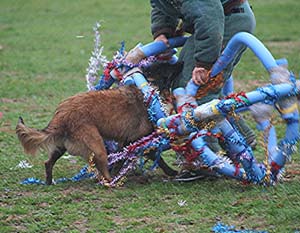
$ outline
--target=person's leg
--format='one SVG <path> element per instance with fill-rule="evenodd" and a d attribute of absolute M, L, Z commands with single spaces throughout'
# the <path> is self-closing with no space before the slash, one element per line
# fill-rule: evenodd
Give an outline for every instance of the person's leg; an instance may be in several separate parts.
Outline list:
<path fill-rule="evenodd" d="M 177 76 L 173 82 L 172 88 L 173 90 L 179 87 L 185 87 L 192 77 L 192 72 L 195 66 L 194 55 L 193 57 L 194 51 L 194 36 L 192 35 L 186 42 L 181 51 L 179 57 L 178 62 L 183 62 L 183 69 L 181 73 Z M 189 181 L 206 177 L 209 173 L 203 173 L 202 169 L 192 170 L 186 169 L 188 168 L 183 168 L 182 170 L 175 179 L 177 181 Z M 216 152 L 222 149 L 220 148 L 217 138 L 208 138 L 207 143 L 209 147 Z M 180 153 L 176 153 L 176 160 L 173 164 L 180 165 L 184 164 L 184 157 Z M 197 101 L 199 105 L 208 101 L 205 100 L 209 101 L 214 98 L 217 98 L 215 94 L 212 97 L 209 93 L 208 95 L 209 96 Z"/>
<path fill-rule="evenodd" d="M 174 80 L 172 84 L 172 90 L 177 89 L 175 88 L 181 87 L 185 88 L 185 87 L 188 82 L 192 77 L 192 72 L 195 66 L 194 55 L 193 57 L 194 49 L 194 37 L 192 34 L 187 40 L 181 50 L 178 60 L 178 62 L 183 62 L 183 66 L 182 70 L 179 74 Z"/>
<path fill-rule="evenodd" d="M 246 2 L 236 7 L 242 11 L 238 13 L 234 13 L 225 16 L 225 27 L 223 41 L 223 47 L 225 48 L 227 44 L 232 37 L 239 32 L 247 32 L 253 34 L 255 30 L 256 24 L 255 17 L 251 8 L 248 2 Z M 242 46 L 239 51 L 236 55 L 231 63 L 224 70 L 224 78 L 227 79 L 231 76 L 233 69 L 238 63 L 240 60 L 242 55 L 246 49 L 246 47 Z"/>
<path fill-rule="evenodd" d="M 238 7 L 242 11 L 239 13 L 235 13 L 225 16 L 225 24 L 224 41 L 223 43 L 225 47 L 229 41 L 236 33 L 241 32 L 247 32 L 253 34 L 256 26 L 255 17 L 250 6 L 248 2 L 245 2 Z M 252 147 L 255 147 L 256 143 L 255 134 L 253 130 L 248 126 L 241 116 L 236 119 L 232 119 L 232 121 L 237 127 L 241 133 L 245 138 L 247 143 Z M 246 49 L 246 46 L 242 46 L 237 54 L 231 63 L 227 67 L 224 71 L 224 76 L 225 80 L 228 80 L 230 85 L 230 79 L 233 70 L 240 60 L 242 55 Z M 231 90 L 233 90 L 233 79 L 231 88 L 223 89 L 223 94 L 228 95 Z"/>

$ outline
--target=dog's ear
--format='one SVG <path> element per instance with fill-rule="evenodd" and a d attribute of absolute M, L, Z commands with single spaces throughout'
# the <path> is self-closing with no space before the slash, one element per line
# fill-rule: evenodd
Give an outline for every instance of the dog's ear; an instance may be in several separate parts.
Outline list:
<path fill-rule="evenodd" d="M 20 116 L 19 115 L 18 124 L 24 124 L 24 121 L 22 117 Z"/>

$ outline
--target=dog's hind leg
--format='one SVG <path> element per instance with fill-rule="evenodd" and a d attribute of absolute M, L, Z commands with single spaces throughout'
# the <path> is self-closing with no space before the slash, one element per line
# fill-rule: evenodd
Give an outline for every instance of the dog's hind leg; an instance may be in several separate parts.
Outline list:
<path fill-rule="evenodd" d="M 94 154 L 93 161 L 98 171 L 103 175 L 106 180 L 110 182 L 111 181 L 111 177 L 108 168 L 108 163 L 107 154 L 105 146 L 104 141 L 97 128 L 93 126 L 84 126 L 79 129 L 77 129 L 77 133 L 79 133 L 84 136 L 81 137 L 84 143 L 90 151 L 90 154 L 84 156 L 88 159 L 92 152 Z"/>
<path fill-rule="evenodd" d="M 52 183 L 52 171 L 54 166 L 56 162 L 66 151 L 66 149 L 64 148 L 55 148 L 57 149 L 49 153 L 49 159 L 45 162 L 46 176 L 46 183 L 47 185 L 51 185 Z"/>

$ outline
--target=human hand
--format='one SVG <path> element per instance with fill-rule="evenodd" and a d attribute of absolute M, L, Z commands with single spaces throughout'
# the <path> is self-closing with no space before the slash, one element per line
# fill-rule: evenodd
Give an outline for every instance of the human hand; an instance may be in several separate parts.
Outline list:
<path fill-rule="evenodd" d="M 167 38 L 164 34 L 159 35 L 158 37 L 156 37 L 154 41 L 160 41 L 164 42 L 167 46 L 169 46 L 169 42 Z"/>
<path fill-rule="evenodd" d="M 204 69 L 206 68 L 200 67 L 195 67 L 192 73 L 192 79 L 195 84 L 201 86 L 199 85 L 203 85 L 207 83 L 208 79 L 208 70 Z"/>
<path fill-rule="evenodd" d="M 163 60 L 167 61 L 171 59 L 174 53 L 175 54 L 176 52 L 176 51 L 174 52 L 174 49 L 168 48 L 169 46 L 169 42 L 167 38 L 164 34 L 162 34 L 157 37 L 156 37 L 154 41 L 159 42 L 157 41 L 162 41 L 167 47 L 167 49 L 162 53 L 157 56 L 158 60 Z"/>

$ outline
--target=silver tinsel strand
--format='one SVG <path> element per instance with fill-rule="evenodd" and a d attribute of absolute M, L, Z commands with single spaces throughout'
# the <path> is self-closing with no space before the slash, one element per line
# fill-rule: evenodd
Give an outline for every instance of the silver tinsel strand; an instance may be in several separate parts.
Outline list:
<path fill-rule="evenodd" d="M 89 60 L 89 65 L 87 69 L 86 79 L 87 83 L 87 87 L 89 91 L 94 90 L 94 84 L 97 80 L 99 75 L 98 73 L 102 65 L 103 69 L 104 68 L 108 62 L 108 61 L 105 56 L 102 55 L 103 50 L 103 46 L 101 47 L 100 48 L 101 42 L 101 37 L 99 32 L 99 28 L 102 27 L 98 21 L 93 28 L 95 35 L 94 43 L 95 42 L 94 50 L 92 53 L 92 55 Z"/>

